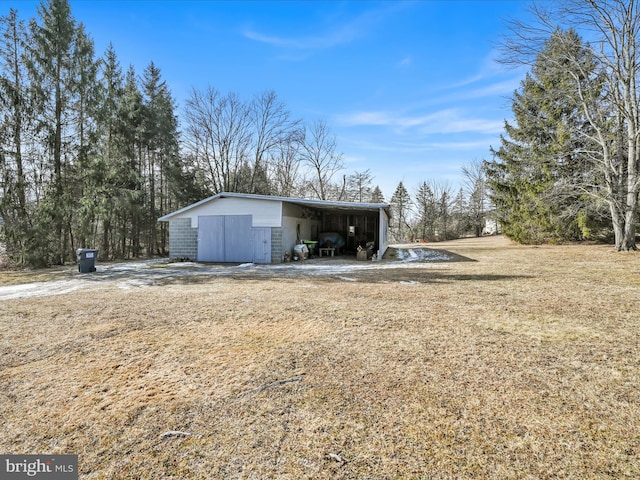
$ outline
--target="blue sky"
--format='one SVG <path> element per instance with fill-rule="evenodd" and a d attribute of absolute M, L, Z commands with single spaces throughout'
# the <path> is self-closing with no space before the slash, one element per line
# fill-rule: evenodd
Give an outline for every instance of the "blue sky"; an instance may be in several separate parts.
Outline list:
<path fill-rule="evenodd" d="M 527 0 L 492 0 L 352 1 L 271 1 L 70 0 L 74 19 L 83 22 L 95 43 L 97 56 L 103 54 L 109 42 L 113 43 L 124 71 L 131 63 L 140 75 L 151 60 L 159 67 L 181 109 L 192 88 L 203 89 L 210 85 L 223 93 L 236 92 L 247 99 L 263 91 L 273 89 L 295 117 L 308 122 L 323 119 L 337 137 L 338 150 L 344 154 L 345 174 L 370 169 L 388 201 L 400 180 L 412 193 L 423 180 L 450 184 L 456 189 L 462 182 L 461 167 L 472 161 L 490 158 L 489 146 L 498 146 L 504 120 L 511 118 L 510 98 L 523 76 L 522 71 L 509 70 L 496 63 L 497 45 L 510 17 L 524 18 Z M 0 14 L 5 15 L 11 5 L 25 21 L 35 16 L 37 1 L 17 0 L 1 3 Z"/>

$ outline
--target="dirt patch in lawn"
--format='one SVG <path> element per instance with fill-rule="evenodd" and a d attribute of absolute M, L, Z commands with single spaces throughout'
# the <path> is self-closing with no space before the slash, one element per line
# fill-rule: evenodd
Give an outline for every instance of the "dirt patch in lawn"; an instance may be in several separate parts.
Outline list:
<path fill-rule="evenodd" d="M 380 262 L 380 268 L 359 268 L 292 275 L 288 269 L 237 268 L 227 275 L 169 275 L 138 286 L 122 287 L 136 275 L 115 274 L 113 281 L 87 281 L 82 288 L 64 294 L 0 300 L 0 416 L 3 424 L 0 451 L 11 453 L 78 453 L 81 479 L 336 478 L 638 478 L 640 474 L 640 347 L 640 280 L 640 255 L 615 253 L 608 246 L 520 247 L 496 238 L 434 246 L 473 260 L 464 262 Z"/>

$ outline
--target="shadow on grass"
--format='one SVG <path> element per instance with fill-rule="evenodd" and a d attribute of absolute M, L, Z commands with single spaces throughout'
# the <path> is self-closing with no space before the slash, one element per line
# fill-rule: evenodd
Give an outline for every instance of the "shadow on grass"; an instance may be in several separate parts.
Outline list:
<path fill-rule="evenodd" d="M 383 275 L 376 274 L 373 272 L 364 272 L 354 275 L 345 275 L 346 278 L 352 278 L 358 282 L 377 284 L 392 283 L 415 284 L 446 284 L 458 282 L 492 282 L 507 281 L 532 278 L 530 275 L 510 275 L 488 274 L 453 274 L 440 271 L 422 272 L 409 271 L 401 269 L 385 271 Z M 326 281 L 346 281 L 340 278 L 322 279 Z"/>
<path fill-rule="evenodd" d="M 194 285 L 205 284 L 221 280 L 227 281 L 246 282 L 274 281 L 285 282 L 295 284 L 300 282 L 322 284 L 343 284 L 347 283 L 376 284 L 447 284 L 457 282 L 497 282 L 533 278 L 531 275 L 466 274 L 455 274 L 438 271 L 417 271 L 413 269 L 400 268 L 392 269 L 362 271 L 347 271 L 343 273 L 311 274 L 297 271 L 293 275 L 283 271 L 277 274 L 261 272 L 235 272 L 230 275 L 221 276 L 201 275 L 192 275 L 176 277 L 170 277 L 154 280 L 153 285 Z"/>

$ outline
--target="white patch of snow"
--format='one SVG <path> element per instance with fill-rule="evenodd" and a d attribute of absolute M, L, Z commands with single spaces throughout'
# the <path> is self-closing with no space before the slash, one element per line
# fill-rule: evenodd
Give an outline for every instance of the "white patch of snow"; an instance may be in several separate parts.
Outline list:
<path fill-rule="evenodd" d="M 444 251 L 408 246 L 396 250 L 397 260 L 393 261 L 362 262 L 348 261 L 342 263 L 338 261 L 320 262 L 313 261 L 270 265 L 263 264 L 245 263 L 236 266 L 212 265 L 190 262 L 169 263 L 167 259 L 156 259 L 145 261 L 126 262 L 98 265 L 94 273 L 74 275 L 72 278 L 0 287 L 0 301 L 28 297 L 66 294 L 90 286 L 94 288 L 102 284 L 111 284 L 123 290 L 129 290 L 155 285 L 157 281 L 192 275 L 212 276 L 217 277 L 232 276 L 248 269 L 252 274 L 270 276 L 300 277 L 305 276 L 335 276 L 341 280 L 351 282 L 359 280 L 346 276 L 353 273 L 372 270 L 382 272 L 387 269 L 439 269 L 446 268 L 445 264 L 435 262 L 445 262 L 453 259 Z M 157 268 L 152 268 L 152 264 L 164 264 Z M 415 284 L 419 282 L 400 282 L 407 284 Z"/>
<path fill-rule="evenodd" d="M 19 298 L 25 298 L 64 294 L 69 293 L 84 287 L 87 283 L 73 279 L 71 280 L 59 280 L 47 282 L 38 282 L 6 286 L 0 287 L 0 300 L 7 300 Z"/>
<path fill-rule="evenodd" d="M 197 263 L 193 262 L 179 262 L 175 263 L 171 263 L 170 266 L 173 267 L 177 268 L 184 267 L 193 267 L 198 265 Z"/>

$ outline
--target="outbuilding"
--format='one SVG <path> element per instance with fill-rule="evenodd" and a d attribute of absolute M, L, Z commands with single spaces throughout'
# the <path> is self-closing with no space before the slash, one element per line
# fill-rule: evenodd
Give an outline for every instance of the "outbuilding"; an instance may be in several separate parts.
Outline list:
<path fill-rule="evenodd" d="M 341 240 L 343 253 L 355 255 L 358 247 L 366 243 L 373 247 L 377 256 L 381 258 L 388 246 L 389 204 L 340 202 L 235 193 L 220 193 L 157 219 L 169 223 L 169 254 L 171 258 L 187 258 L 199 262 L 268 263 L 279 263 L 292 254 L 295 246 L 303 242 L 323 247 L 321 239 L 331 238 L 334 233 Z"/>

